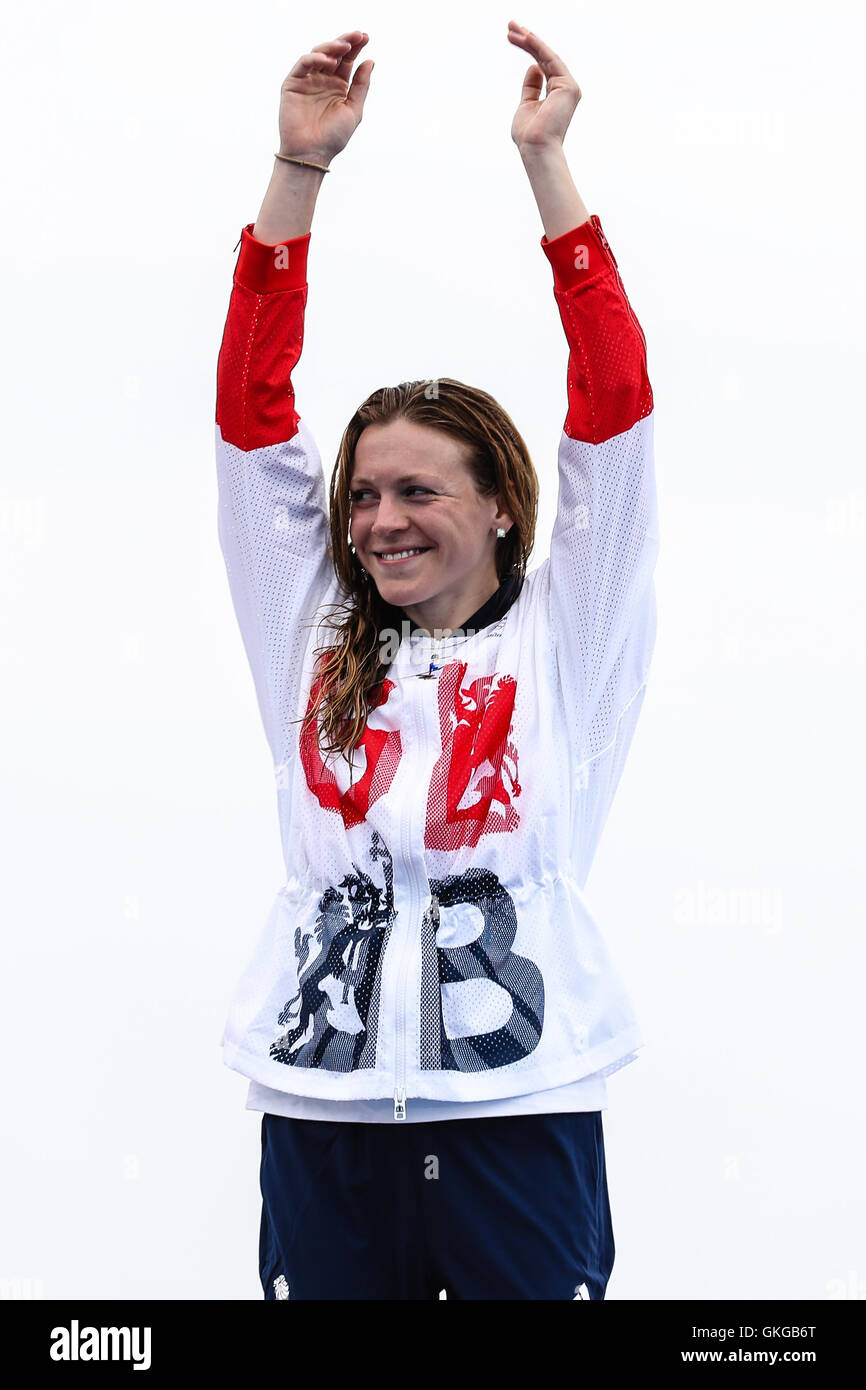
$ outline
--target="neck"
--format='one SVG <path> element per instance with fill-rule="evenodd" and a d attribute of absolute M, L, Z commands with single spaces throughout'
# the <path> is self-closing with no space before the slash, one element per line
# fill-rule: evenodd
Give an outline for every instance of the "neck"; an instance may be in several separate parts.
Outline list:
<path fill-rule="evenodd" d="M 480 608 L 500 587 L 500 579 L 493 573 L 456 595 L 445 591 L 417 604 L 405 606 L 401 609 L 414 623 L 432 633 L 437 629 L 445 633 L 455 630 Z"/>

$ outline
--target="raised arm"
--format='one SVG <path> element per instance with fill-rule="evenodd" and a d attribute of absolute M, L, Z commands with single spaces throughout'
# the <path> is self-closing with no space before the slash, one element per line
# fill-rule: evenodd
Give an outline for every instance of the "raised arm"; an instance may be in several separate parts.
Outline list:
<path fill-rule="evenodd" d="M 523 96 L 512 128 L 546 229 L 541 244 L 554 273 L 554 293 L 568 345 L 567 410 L 558 456 L 558 505 L 545 577 L 560 680 L 572 715 L 573 751 L 597 795 L 587 799 L 594 823 L 586 827 L 585 842 L 589 856 L 607 815 L 639 713 L 655 641 L 656 613 L 653 574 L 659 544 L 653 450 L 653 396 L 648 377 L 644 334 L 628 300 L 616 262 L 597 216 L 591 216 L 572 182 L 561 141 L 582 93 L 560 58 L 535 35 L 512 24 L 508 38 L 536 58 L 524 81 Z M 539 102 L 543 77 L 549 93 Z"/>
<path fill-rule="evenodd" d="M 329 529 L 324 478 L 317 446 L 296 408 L 292 375 L 302 350 L 307 287 L 307 258 L 313 209 L 325 172 L 278 159 L 256 224 L 244 226 L 217 368 L 216 433 L 219 537 L 225 560 L 232 599 L 254 680 L 264 726 L 275 763 L 283 763 L 296 743 L 297 729 L 289 722 L 297 717 L 304 656 L 312 635 L 309 623 L 318 608 L 337 598 L 336 578 L 328 550 Z M 348 87 L 351 64 L 368 37 L 357 30 L 302 56 L 282 86 L 280 113 L 280 154 L 328 166 L 359 123 L 373 63 L 362 63 Z"/>

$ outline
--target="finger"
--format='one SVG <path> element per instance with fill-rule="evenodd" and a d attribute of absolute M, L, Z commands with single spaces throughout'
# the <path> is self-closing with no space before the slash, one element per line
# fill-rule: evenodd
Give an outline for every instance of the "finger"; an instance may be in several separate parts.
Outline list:
<path fill-rule="evenodd" d="M 546 77 L 563 76 L 573 80 L 572 75 L 563 61 L 538 35 L 512 21 L 509 24 L 508 39 L 528 51 L 542 68 Z"/>
<path fill-rule="evenodd" d="M 368 40 L 369 36 L 362 31 L 350 31 L 341 35 L 337 39 L 325 41 L 312 47 L 311 52 L 324 52 L 336 56 L 339 60 L 343 61 L 351 54 L 355 55 Z"/>
<path fill-rule="evenodd" d="M 538 101 L 544 84 L 544 74 L 538 65 L 534 64 L 529 67 L 525 75 L 521 95 L 521 102 Z"/>
<path fill-rule="evenodd" d="M 352 41 L 349 48 L 345 51 L 335 71 L 338 76 L 348 82 L 351 75 L 352 68 L 359 52 L 369 42 L 369 35 L 357 30 L 358 38 Z"/>
<path fill-rule="evenodd" d="M 362 39 L 366 41 L 370 36 L 364 31 L 357 30 L 353 31 L 348 31 L 342 34 L 335 39 L 325 41 L 320 44 L 314 45 L 311 51 L 317 51 L 325 49 L 336 44 L 357 43 Z"/>
<path fill-rule="evenodd" d="M 340 60 L 336 55 L 332 55 L 317 51 L 302 55 L 291 71 L 289 76 L 295 78 L 306 76 L 314 72 L 325 72 L 332 73 Z"/>
<path fill-rule="evenodd" d="M 368 60 L 361 64 L 355 73 L 345 99 L 345 104 L 352 108 L 357 120 L 361 119 L 364 104 L 369 89 L 370 79 L 374 64 L 372 60 Z"/>
<path fill-rule="evenodd" d="M 353 59 L 355 54 L 368 41 L 369 36 L 361 31 L 350 31 L 336 39 L 327 41 L 317 45 L 308 53 L 304 54 L 288 75 L 294 77 L 302 77 L 314 71 L 324 71 L 337 72 L 342 76 L 348 76 L 341 71 L 341 65 L 351 53 Z"/>

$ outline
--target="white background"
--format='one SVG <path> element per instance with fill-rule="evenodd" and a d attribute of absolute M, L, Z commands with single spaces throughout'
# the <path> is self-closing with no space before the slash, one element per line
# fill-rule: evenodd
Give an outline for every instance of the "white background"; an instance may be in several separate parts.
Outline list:
<path fill-rule="evenodd" d="M 556 494 L 556 450 L 566 411 L 566 354 L 536 207 L 509 128 L 529 58 L 505 39 L 510 17 L 533 27 L 564 57 L 584 91 L 564 146 L 580 192 L 601 220 L 649 343 L 660 501 L 659 634 L 650 686 L 625 774 L 586 889 L 649 1039 L 638 1060 L 611 1078 L 604 1127 L 617 1254 L 610 1299 L 866 1297 L 863 1161 L 863 560 L 866 536 L 863 431 L 862 8 L 852 3 L 537 3 L 521 11 L 493 3 L 237 4 L 42 4 L 9 14 L 3 68 L 2 603 L 3 867 L 1 1293 L 8 1297 L 258 1299 L 260 1114 L 245 1110 L 246 1079 L 224 1067 L 219 1046 L 227 1003 L 283 877 L 272 770 L 218 547 L 213 433 L 216 363 L 241 227 L 255 220 L 273 165 L 280 83 L 302 52 L 355 26 L 369 31 L 376 67 L 362 125 L 323 183 L 311 237 L 306 347 L 295 377 L 298 406 L 317 438 L 328 479 L 345 422 L 377 385 L 449 374 L 491 390 L 518 423 L 543 481 L 534 566 L 546 556 Z"/>

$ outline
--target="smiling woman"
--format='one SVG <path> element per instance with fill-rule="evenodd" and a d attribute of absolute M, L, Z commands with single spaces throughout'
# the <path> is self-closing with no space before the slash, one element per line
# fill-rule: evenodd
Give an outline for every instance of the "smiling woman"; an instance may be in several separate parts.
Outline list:
<path fill-rule="evenodd" d="M 330 489 L 331 546 L 335 570 L 343 591 L 342 619 L 329 619 L 338 636 L 319 649 L 321 683 L 304 717 L 304 730 L 319 725 L 326 749 L 351 754 L 380 695 L 389 650 L 382 634 L 406 617 L 428 630 L 461 628 L 509 575 L 524 576 L 533 545 L 538 505 L 538 478 L 527 448 L 509 415 L 489 393 L 450 377 L 377 389 L 362 403 L 344 431 Z M 419 553 L 398 559 L 392 557 L 410 549 Z"/>

